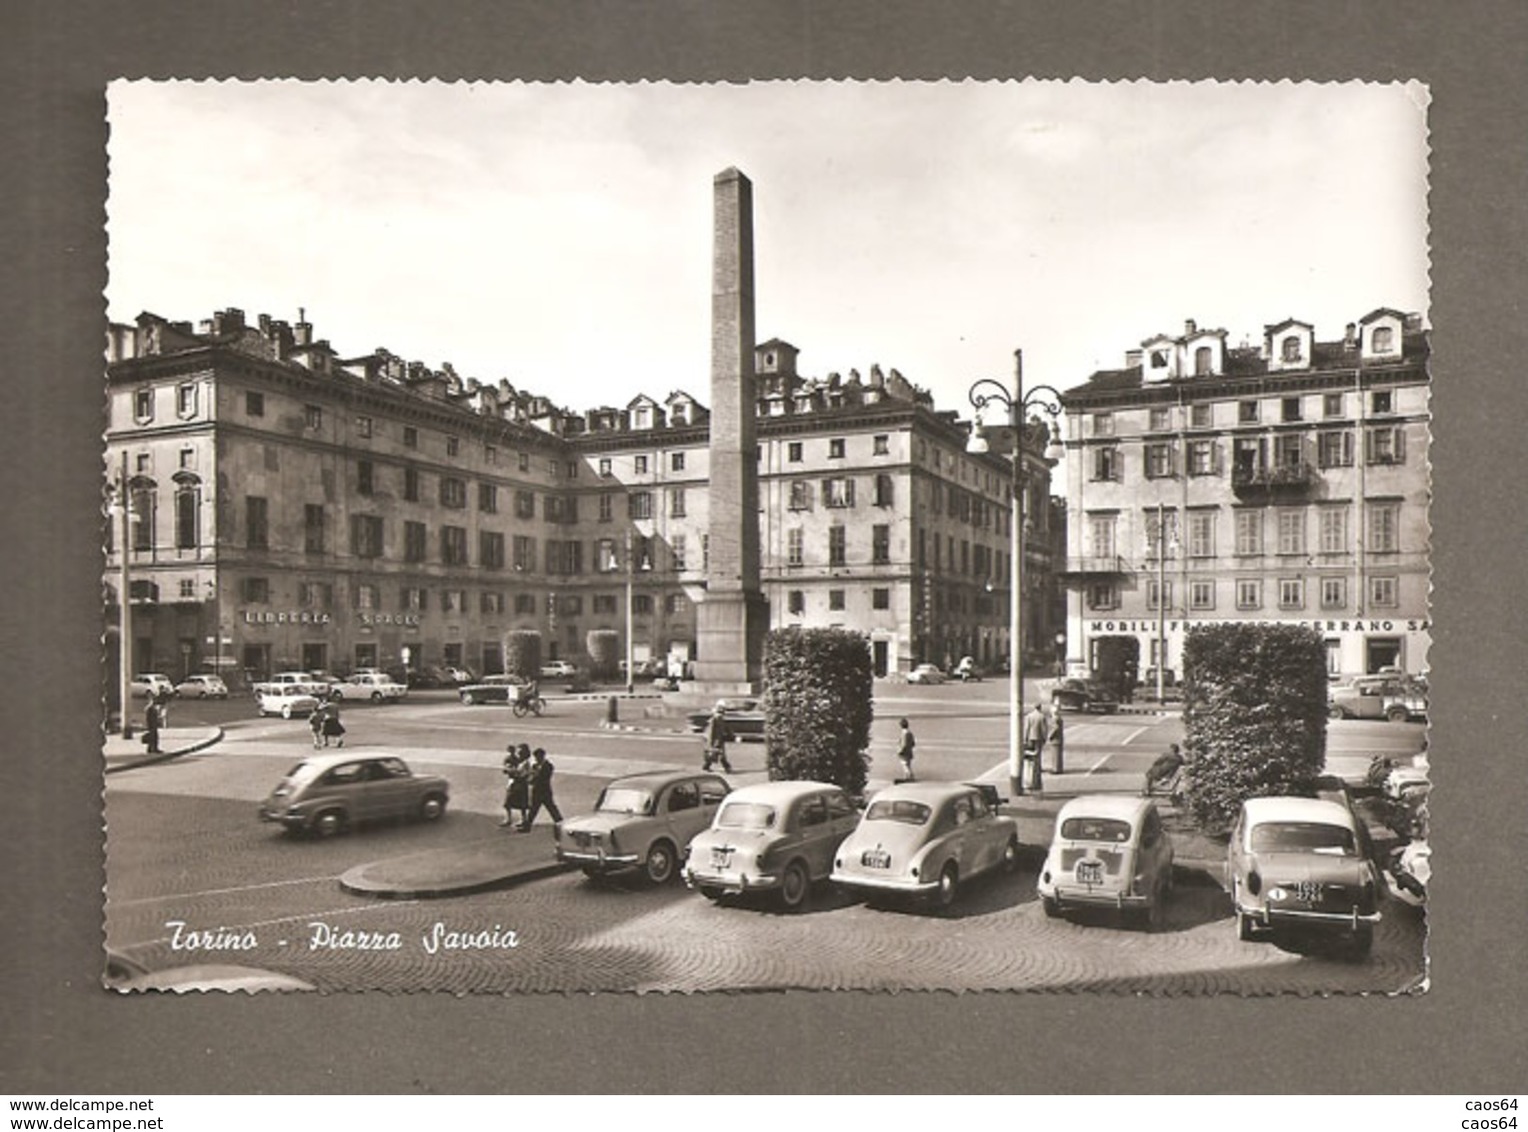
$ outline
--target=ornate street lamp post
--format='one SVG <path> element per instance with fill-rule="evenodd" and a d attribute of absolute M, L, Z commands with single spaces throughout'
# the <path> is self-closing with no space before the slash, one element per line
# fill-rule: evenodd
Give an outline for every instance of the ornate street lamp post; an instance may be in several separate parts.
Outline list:
<path fill-rule="evenodd" d="M 1012 393 L 994 379 L 982 379 L 971 386 L 968 395 L 976 413 L 966 451 L 983 454 L 989 450 L 987 435 L 997 430 L 1011 435 L 1011 491 L 1014 501 L 1010 524 L 1009 668 L 1012 687 L 1009 702 L 1009 773 L 1011 794 L 1016 797 L 1024 793 L 1022 777 L 1023 660 L 1021 596 L 1024 584 L 1024 533 L 1028 524 L 1027 497 L 1030 470 L 1025 461 L 1025 436 L 1030 430 L 1031 410 L 1041 409 L 1055 421 L 1061 413 L 1060 393 L 1048 385 L 1036 386 L 1026 394 L 1023 389 L 1022 350 L 1015 350 L 1014 389 Z M 1059 461 L 1064 455 L 1057 430 L 1034 418 L 1051 438 L 1043 457 L 1048 461 Z M 988 425 L 983 415 L 992 405 L 1008 412 L 1006 430 Z"/>

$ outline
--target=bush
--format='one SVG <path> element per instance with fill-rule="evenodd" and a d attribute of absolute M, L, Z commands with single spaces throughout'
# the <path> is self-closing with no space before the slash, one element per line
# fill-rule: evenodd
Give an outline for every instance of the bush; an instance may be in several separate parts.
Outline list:
<path fill-rule="evenodd" d="M 621 656 L 620 643 L 620 635 L 616 630 L 602 629 L 588 631 L 586 638 L 586 646 L 590 661 L 589 667 L 591 676 L 597 679 L 611 679 L 618 675 Z"/>
<path fill-rule="evenodd" d="M 1188 633 L 1183 654 L 1185 747 L 1191 769 L 1184 794 L 1198 822 L 1207 829 L 1228 829 L 1246 798 L 1267 795 L 1311 795 L 1325 761 L 1327 698 L 1324 644 L 1318 631 L 1298 626 L 1249 624 L 1205 625 Z"/>
<path fill-rule="evenodd" d="M 506 634 L 504 644 L 505 672 L 523 677 L 529 680 L 539 679 L 541 664 L 541 634 L 534 630 L 512 630 Z"/>
<path fill-rule="evenodd" d="M 807 780 L 833 783 L 856 795 L 862 793 L 868 776 L 870 727 L 873 713 L 873 660 L 867 635 L 846 630 L 786 628 L 771 631 L 766 638 L 764 660 L 766 691 L 763 699 L 768 768 L 770 780 Z"/>

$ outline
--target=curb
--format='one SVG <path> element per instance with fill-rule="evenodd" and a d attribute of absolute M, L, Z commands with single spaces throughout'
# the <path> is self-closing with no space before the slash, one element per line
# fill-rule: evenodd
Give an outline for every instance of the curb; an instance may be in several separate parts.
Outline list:
<path fill-rule="evenodd" d="M 341 889 L 354 894 L 378 899 L 421 900 L 472 894 L 510 887 L 520 883 L 569 871 L 575 867 L 561 862 L 526 867 L 506 875 L 471 881 L 429 887 L 403 888 L 367 881 L 364 875 L 367 871 L 384 862 L 374 862 L 354 867 L 340 877 L 338 882 Z"/>
<path fill-rule="evenodd" d="M 104 774 L 109 774 L 161 764 L 177 758 L 204 750 L 221 741 L 225 734 L 223 728 L 219 726 L 211 737 L 186 747 L 131 761 L 114 765 L 107 765 L 104 769 Z"/>

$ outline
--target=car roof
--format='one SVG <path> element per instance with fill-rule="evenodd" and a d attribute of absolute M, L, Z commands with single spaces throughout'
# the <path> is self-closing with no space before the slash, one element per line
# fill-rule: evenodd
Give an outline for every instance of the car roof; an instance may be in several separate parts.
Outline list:
<path fill-rule="evenodd" d="M 1347 807 L 1338 802 L 1320 799 L 1285 796 L 1252 798 L 1244 802 L 1243 809 L 1249 824 L 1276 821 L 1301 821 L 1343 825 L 1349 828 L 1354 828 L 1353 816 Z"/>
<path fill-rule="evenodd" d="M 935 806 L 951 798 L 962 795 L 981 792 L 979 785 L 961 782 L 922 781 L 896 784 L 884 788 L 876 793 L 873 801 L 907 799 Z"/>
<path fill-rule="evenodd" d="M 696 779 L 711 779 L 723 781 L 720 776 L 704 771 L 688 770 L 678 771 L 656 771 L 633 774 L 611 779 L 606 788 L 615 787 L 639 789 L 656 792 L 673 783 Z"/>
<path fill-rule="evenodd" d="M 361 752 L 306 756 L 300 761 L 320 770 L 326 770 L 338 765 L 354 762 L 396 759 L 403 762 L 399 756 L 386 752 Z"/>
<path fill-rule="evenodd" d="M 1067 801 L 1058 812 L 1057 823 L 1070 818 L 1083 815 L 1102 818 L 1108 818 L 1137 823 L 1149 808 L 1155 808 L 1151 800 L 1133 795 L 1115 794 L 1092 794 L 1079 796 Z"/>
<path fill-rule="evenodd" d="M 753 802 L 777 805 L 787 805 L 805 796 L 825 791 L 841 791 L 841 788 L 829 783 L 806 781 L 779 781 L 749 785 L 732 792 L 727 799 L 729 803 L 734 801 Z"/>

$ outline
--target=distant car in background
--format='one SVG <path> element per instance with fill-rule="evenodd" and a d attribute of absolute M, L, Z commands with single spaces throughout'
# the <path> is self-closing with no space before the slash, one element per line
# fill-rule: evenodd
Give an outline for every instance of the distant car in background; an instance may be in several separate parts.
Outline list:
<path fill-rule="evenodd" d="M 980 668 L 971 656 L 964 656 L 952 671 L 951 675 L 963 682 L 978 682 L 982 680 L 983 674 Z"/>
<path fill-rule="evenodd" d="M 1119 709 L 1119 701 L 1116 695 L 1097 681 L 1068 677 L 1056 681 L 1051 691 L 1051 700 L 1059 710 L 1092 713 L 1112 713 Z"/>
<path fill-rule="evenodd" d="M 315 679 L 310 673 L 301 671 L 278 672 L 267 680 L 256 682 L 252 690 L 257 695 L 273 693 L 294 693 L 317 697 L 326 695 L 329 687 L 327 680 Z"/>
<path fill-rule="evenodd" d="M 209 698 L 228 699 L 229 691 L 222 678 L 214 674 L 197 674 L 189 676 L 174 687 L 175 695 L 183 698 L 202 699 Z"/>
<path fill-rule="evenodd" d="M 907 681 L 911 684 L 941 684 L 947 681 L 948 677 L 938 666 L 931 664 L 919 664 L 908 674 Z"/>
<path fill-rule="evenodd" d="M 764 734 L 765 716 L 756 699 L 721 699 L 715 707 L 722 708 L 728 739 L 762 739 Z M 692 732 L 703 732 L 709 724 L 713 714 L 713 709 L 689 713 L 688 719 L 689 727 Z"/>
<path fill-rule="evenodd" d="M 332 684 L 329 689 L 330 699 L 368 700 L 372 702 L 395 702 L 404 698 L 406 694 L 405 686 L 380 673 L 359 673 L 349 678 Z"/>
<path fill-rule="evenodd" d="M 569 679 L 577 675 L 578 671 L 577 666 L 567 661 L 558 660 L 545 663 L 540 667 L 540 678 L 544 680 L 554 680 Z"/>
<path fill-rule="evenodd" d="M 147 698 L 151 696 L 173 696 L 175 692 L 175 685 L 166 675 L 155 673 L 144 673 L 132 678 L 130 685 L 131 695 L 136 698 Z"/>
<path fill-rule="evenodd" d="M 458 695 L 462 703 L 468 705 L 495 703 L 510 703 L 517 699 L 521 689 L 528 685 L 528 681 L 516 674 L 502 673 L 485 676 L 481 681 L 464 684 L 458 687 Z"/>
<path fill-rule="evenodd" d="M 306 692 L 294 689 L 269 689 L 255 692 L 258 714 L 261 716 L 278 715 L 286 719 L 307 717 L 317 710 L 320 702 L 317 697 Z"/>
<path fill-rule="evenodd" d="M 1378 674 L 1351 678 L 1328 689 L 1329 715 L 1331 719 L 1384 719 L 1394 722 L 1425 718 L 1428 712 L 1427 686 L 1424 680 L 1397 674 Z"/>

